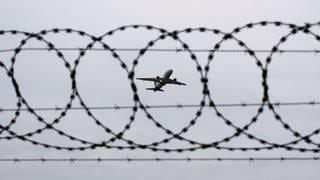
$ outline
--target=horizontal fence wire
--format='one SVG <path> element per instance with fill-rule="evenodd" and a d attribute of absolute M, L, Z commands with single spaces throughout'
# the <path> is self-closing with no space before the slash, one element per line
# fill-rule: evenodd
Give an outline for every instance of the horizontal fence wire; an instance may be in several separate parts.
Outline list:
<path fill-rule="evenodd" d="M 316 54 L 320 53 L 320 49 L 312 49 L 314 50 L 306 49 L 284 49 L 282 50 L 278 50 L 277 53 L 311 53 Z M 151 48 L 147 50 L 150 52 L 187 52 L 187 50 L 185 49 L 178 48 L 174 49 L 166 48 Z M 249 53 L 249 51 L 248 50 L 238 49 L 220 49 L 215 52 L 228 53 Z M 113 48 L 109 50 L 115 51 L 132 52 L 138 52 L 142 49 L 140 48 Z M 22 48 L 19 50 L 24 51 L 45 51 L 52 50 L 49 48 L 31 47 L 29 48 Z M 62 47 L 60 48 L 56 48 L 57 50 L 62 51 L 80 51 L 86 49 L 84 48 L 74 48 Z M 211 52 L 214 50 L 210 49 L 189 49 L 193 52 Z M 273 51 L 271 50 L 255 49 L 254 52 L 259 53 L 269 53 Z M 16 50 L 13 48 L 9 49 L 0 49 L 0 53 L 10 52 L 14 52 Z M 90 48 L 92 49 L 88 49 L 88 51 L 110 51 L 103 48 Z"/>
<path fill-rule="evenodd" d="M 247 161 L 251 162 L 256 161 L 307 161 L 319 161 L 320 157 L 316 156 L 313 157 L 224 157 L 212 158 L 206 157 L 200 158 L 194 157 L 172 158 L 132 158 L 99 158 L 101 157 L 95 158 L 2 158 L 1 157 L 0 162 L 13 162 L 17 163 L 22 162 L 69 162 L 73 163 L 78 162 L 193 162 L 198 161 L 202 162 L 207 161 L 215 161 L 219 162 L 226 161 Z"/>
<path fill-rule="evenodd" d="M 179 109 L 188 108 L 197 108 L 201 107 L 201 104 L 184 104 L 178 103 L 178 104 L 156 105 L 145 105 L 146 110 L 147 109 L 168 109 L 175 108 Z M 308 105 L 315 106 L 320 105 L 320 101 L 300 101 L 298 102 L 283 102 L 269 103 L 272 105 L 276 107 L 287 106 L 304 106 Z M 87 107 L 88 109 L 93 110 L 114 110 L 131 109 L 135 107 L 135 106 L 124 105 L 124 106 L 119 105 L 116 105 L 112 106 L 91 106 Z M 242 108 L 249 107 L 254 107 L 266 105 L 267 104 L 255 103 L 229 103 L 227 104 L 217 104 L 214 106 L 219 107 L 244 107 Z M 35 111 L 61 111 L 65 108 L 56 106 L 57 107 L 36 107 L 32 109 Z M 1 108 L 0 106 L 0 112 L 13 112 L 18 111 L 18 109 L 16 108 Z M 70 107 L 69 111 L 70 110 L 83 110 L 86 108 L 82 107 Z M 28 111 L 28 108 L 20 108 L 19 110 L 22 111 Z M 210 107 L 210 105 L 205 105 L 202 107 Z"/>

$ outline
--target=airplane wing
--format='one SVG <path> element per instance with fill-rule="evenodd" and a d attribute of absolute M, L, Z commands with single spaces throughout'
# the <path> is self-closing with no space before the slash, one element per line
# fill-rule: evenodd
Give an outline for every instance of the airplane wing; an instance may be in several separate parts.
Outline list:
<path fill-rule="evenodd" d="M 151 81 L 155 82 L 160 81 L 156 78 L 137 78 L 135 79 L 146 81 Z"/>
<path fill-rule="evenodd" d="M 173 79 L 157 78 L 135 78 L 138 80 L 149 81 L 158 82 L 166 84 L 171 84 L 182 85 L 186 85 L 186 84 Z"/>
<path fill-rule="evenodd" d="M 162 79 L 164 83 L 169 84 L 183 85 L 187 85 L 184 83 L 180 82 L 176 80 L 170 79 Z"/>

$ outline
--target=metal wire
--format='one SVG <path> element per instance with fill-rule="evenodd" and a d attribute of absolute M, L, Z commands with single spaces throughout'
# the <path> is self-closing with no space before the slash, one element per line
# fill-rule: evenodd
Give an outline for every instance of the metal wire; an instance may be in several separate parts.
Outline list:
<path fill-rule="evenodd" d="M 178 103 L 178 104 L 156 105 L 145 105 L 146 110 L 147 109 L 168 109 L 175 108 L 179 109 L 190 108 L 197 108 L 201 107 L 201 104 L 184 104 Z M 320 101 L 300 101 L 298 102 L 280 102 L 272 103 L 270 104 L 277 107 L 284 106 L 302 106 L 309 105 L 313 106 L 320 105 Z M 127 105 L 123 106 L 113 105 L 115 106 L 95 106 L 87 107 L 88 109 L 93 110 L 114 110 L 131 109 L 135 107 L 136 106 L 131 106 Z M 255 107 L 264 105 L 266 104 L 256 103 L 229 103 L 227 104 L 217 104 L 214 106 L 219 107 L 244 107 L 242 108 L 249 107 Z M 32 109 L 35 111 L 61 111 L 65 108 L 61 107 L 36 107 Z M 0 108 L 0 112 L 14 112 L 18 110 L 17 108 Z M 69 110 L 84 110 L 84 107 L 79 106 L 81 107 L 70 107 Z M 20 111 L 27 111 L 30 109 L 24 108 L 20 108 Z M 210 107 L 210 105 L 205 105 L 202 107 Z"/>
<path fill-rule="evenodd" d="M 316 54 L 320 53 L 320 50 L 314 49 L 313 50 L 307 49 L 283 49 L 285 50 L 280 50 L 276 52 L 279 53 L 311 53 Z M 151 48 L 147 50 L 150 52 L 185 52 L 188 50 L 179 48 L 174 49 L 170 48 Z M 220 49 L 215 52 L 228 53 L 248 53 L 248 50 L 238 49 Z M 136 52 L 138 52 L 142 49 L 136 48 L 112 48 L 113 51 Z M 50 48 L 30 47 L 28 48 L 21 48 L 21 51 L 46 51 L 50 50 Z M 56 48 L 57 50 L 62 51 L 80 51 L 84 49 L 85 48 L 74 48 L 63 47 L 59 48 Z M 189 49 L 193 52 L 211 52 L 214 50 L 210 49 Z M 273 51 L 271 50 L 267 50 L 257 49 L 252 51 L 259 53 L 269 53 Z M 88 49 L 88 51 L 110 51 L 103 48 L 90 48 L 92 49 Z M 0 53 L 10 52 L 14 52 L 16 50 L 12 48 L 10 49 L 0 49 Z"/>
<path fill-rule="evenodd" d="M 316 156 L 312 156 L 314 157 L 211 157 L 213 158 L 208 157 L 198 158 L 199 157 L 165 158 L 157 158 L 159 157 L 151 158 L 128 158 L 130 157 L 124 158 L 100 158 L 102 157 L 94 158 L 2 158 L 1 157 L 0 162 L 12 162 L 16 163 L 25 162 L 67 162 L 73 163 L 80 162 L 197 162 L 195 161 L 201 162 L 214 161 L 218 162 L 227 161 L 247 161 L 251 162 L 260 161 L 312 161 L 319 161 L 320 157 Z"/>

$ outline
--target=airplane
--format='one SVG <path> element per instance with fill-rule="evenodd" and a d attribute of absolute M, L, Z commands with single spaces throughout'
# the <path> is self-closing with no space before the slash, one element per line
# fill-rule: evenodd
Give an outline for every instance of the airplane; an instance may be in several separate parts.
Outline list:
<path fill-rule="evenodd" d="M 167 84 L 183 85 L 187 85 L 186 84 L 178 81 L 177 80 L 176 78 L 172 79 L 170 79 L 170 77 L 173 72 L 173 71 L 171 68 L 164 73 L 163 77 L 156 76 L 158 77 L 154 78 L 137 78 L 135 79 L 146 81 L 153 81 L 154 83 L 154 88 L 146 88 L 146 90 L 153 90 L 154 92 L 159 91 L 164 91 L 164 90 L 160 89 Z"/>

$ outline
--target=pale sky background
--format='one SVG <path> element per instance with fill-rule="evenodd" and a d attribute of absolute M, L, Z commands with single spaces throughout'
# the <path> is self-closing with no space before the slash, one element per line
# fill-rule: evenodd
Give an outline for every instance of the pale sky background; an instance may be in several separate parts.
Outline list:
<path fill-rule="evenodd" d="M 244 0 L 240 1 L 192 0 L 159 1 L 145 0 L 128 1 L 120 0 L 111 1 L 93 0 L 58 0 L 52 1 L 30 0 L 0 0 L 0 30 L 19 30 L 31 32 L 54 28 L 70 28 L 84 31 L 97 36 L 117 27 L 134 24 L 150 25 L 163 28 L 171 31 L 194 27 L 216 28 L 226 32 L 250 22 L 269 21 L 280 21 L 302 25 L 307 22 L 312 23 L 320 21 L 320 2 L 315 0 L 304 1 L 296 0 Z M 165 179 L 256 179 L 307 179 L 314 180 L 320 177 L 319 162 L 310 161 L 306 162 L 296 161 L 276 162 L 118 162 L 94 163 L 90 162 L 68 163 L 16 163 L 0 162 L 0 180 L 41 179 L 130 179 L 134 180 Z M 15 69 L 15 76 L 19 84 L 23 95 L 33 107 L 52 107 L 65 105 L 71 92 L 71 85 L 68 72 L 54 53 L 29 51 L 18 54 Z M 160 76 L 168 69 L 174 69 L 173 77 L 188 84 L 186 87 L 172 86 L 164 87 L 165 93 L 155 93 L 143 90 L 147 87 L 152 87 L 152 83 L 136 81 L 142 102 L 150 105 L 159 104 L 199 104 L 201 97 L 200 76 L 188 54 L 171 52 L 165 53 L 147 52 L 139 61 L 136 71 L 136 77 Z M 82 59 L 77 71 L 77 81 L 80 94 L 88 106 L 132 105 L 132 93 L 125 73 L 116 60 L 108 52 L 88 52 Z M 261 73 L 250 56 L 241 53 L 237 54 L 217 53 L 209 74 L 209 87 L 217 103 L 249 103 L 260 102 L 262 96 Z M 319 55 L 311 54 L 276 54 L 270 66 L 269 79 L 271 100 L 285 102 L 320 100 L 319 69 Z M 214 149 L 200 150 L 193 153 L 154 153 L 147 150 L 123 151 L 100 149 L 82 152 L 70 152 L 47 149 L 16 140 L 10 141 L 0 140 L 0 158 L 67 158 L 76 157 L 91 158 L 104 157 L 108 158 L 199 157 L 246 157 L 315 156 L 319 154 L 291 152 L 280 150 L 253 152 L 240 152 L 218 151 Z M 111 137 L 97 127 L 84 111 L 69 111 L 57 128 L 88 141 L 98 142 Z M 208 143 L 232 134 L 234 130 L 226 126 L 223 121 L 215 116 L 213 110 L 206 108 L 195 126 L 184 136 L 191 139 Z M 297 107 L 282 107 L 277 109 L 284 121 L 303 134 L 309 133 L 320 126 L 318 106 L 301 106 Z M 288 28 L 268 26 L 247 30 L 235 35 L 253 49 L 270 49 L 281 37 L 289 32 Z M 281 143 L 293 140 L 292 134 L 284 130 L 281 125 L 266 108 L 258 122 L 248 131 L 257 136 L 274 142 Z M 116 48 L 142 48 L 151 40 L 158 37 L 160 33 L 130 29 L 105 39 L 106 44 Z M 129 132 L 124 136 L 140 143 L 149 143 L 168 137 L 165 133 L 158 129 L 139 111 Z M 160 122 L 173 131 L 178 131 L 190 121 L 198 109 L 153 109 L 149 111 Z M 120 131 L 128 121 L 131 111 L 127 110 L 115 111 L 93 111 L 97 117 L 116 132 Z M 209 33 L 181 34 L 181 39 L 189 44 L 191 48 L 212 48 L 222 37 Z M 58 47 L 83 47 L 91 41 L 87 38 L 61 33 L 44 36 Z M 16 100 L 12 86 L 3 69 L 0 69 L 0 108 L 15 107 Z M 220 108 L 221 112 L 234 123 L 239 126 L 246 124 L 255 113 L 257 108 Z M 301 33 L 292 37 L 280 49 L 320 49 L 319 42 L 310 36 Z M 24 111 L 12 129 L 19 133 L 26 133 L 44 126 L 32 116 Z M 38 141 L 67 146 L 79 145 L 55 134 L 49 130 L 31 138 Z M 0 35 L 0 49 L 15 48 L 23 36 Z M 251 146 L 260 145 L 241 136 L 224 145 L 229 146 Z M 172 40 L 168 39 L 157 43 L 154 48 L 180 48 L 180 44 Z M 138 52 L 118 52 L 129 66 Z M 0 116 L 1 125 L 7 124 L 12 116 L 12 112 L 2 112 Z M 8 66 L 12 53 L 0 53 L 0 59 Z M 50 122 L 58 113 L 54 112 L 38 112 Z M 231 41 L 223 44 L 221 48 L 230 49 L 240 49 L 236 43 Z M 72 63 L 79 52 L 65 52 L 66 59 Z M 35 40 L 31 40 L 25 47 L 46 47 Z M 164 147 L 187 147 L 184 143 L 174 141 Z M 206 61 L 207 53 L 196 53 L 202 66 Z M 296 147 L 314 148 L 305 143 Z M 319 34 L 319 26 L 310 29 Z M 264 59 L 267 54 L 258 54 L 259 58 Z M 311 139 L 320 142 L 319 136 Z M 73 106 L 80 106 L 76 99 Z"/>

